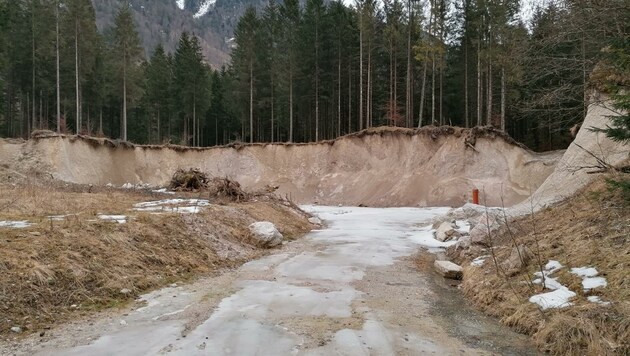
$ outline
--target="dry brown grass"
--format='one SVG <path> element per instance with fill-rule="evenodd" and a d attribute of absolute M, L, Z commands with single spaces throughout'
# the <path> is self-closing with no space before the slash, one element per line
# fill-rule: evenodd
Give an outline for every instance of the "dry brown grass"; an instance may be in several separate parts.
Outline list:
<path fill-rule="evenodd" d="M 294 239 L 311 228 L 305 216 L 275 198 L 238 204 L 231 202 L 206 207 L 200 214 L 170 214 L 156 215 L 129 211 L 133 203 L 168 198 L 164 196 L 140 191 L 72 186 L 45 187 L 34 184 L 17 186 L 0 185 L 0 220 L 28 220 L 37 224 L 25 229 L 0 229 L 0 310 L 3 316 L 0 321 L 0 335 L 6 334 L 11 327 L 19 326 L 30 332 L 38 331 L 68 319 L 90 314 L 101 309 L 124 304 L 142 293 L 171 283 L 214 272 L 227 267 L 234 267 L 265 252 L 249 243 L 248 225 L 257 220 L 267 220 L 275 223 L 281 232 Z M 118 214 L 133 217 L 125 224 L 97 220 L 96 213 Z M 75 214 L 63 221 L 51 221 L 45 216 Z M 129 289 L 131 293 L 122 293 L 122 289 Z"/>
<path fill-rule="evenodd" d="M 607 189 L 604 179 L 599 179 L 572 199 L 534 215 L 534 222 L 530 216 L 510 223 L 519 241 L 534 250 L 536 236 L 540 241 L 543 263 L 551 259 L 559 261 L 566 267 L 554 274 L 560 282 L 579 295 L 571 301 L 576 305 L 568 308 L 541 310 L 527 300 L 530 296 L 541 292 L 541 286 L 527 284 L 527 278 L 540 268 L 533 261 L 527 269 L 511 278 L 497 275 L 491 262 L 487 262 L 482 268 L 466 267 L 462 287 L 465 294 L 475 305 L 489 314 L 499 317 L 503 322 L 520 332 L 532 335 L 540 348 L 552 354 L 563 355 L 627 355 L 630 351 L 630 208 L 620 195 Z M 606 306 L 590 303 L 582 288 L 581 279 L 569 272 L 570 267 L 594 266 L 607 279 L 608 287 L 595 289 L 590 295 L 597 295 L 613 304 Z M 508 257 L 511 243 L 507 232 L 503 231 L 496 237 L 497 255 L 500 261 Z M 470 259 L 458 260 L 462 265 L 469 265 Z"/>

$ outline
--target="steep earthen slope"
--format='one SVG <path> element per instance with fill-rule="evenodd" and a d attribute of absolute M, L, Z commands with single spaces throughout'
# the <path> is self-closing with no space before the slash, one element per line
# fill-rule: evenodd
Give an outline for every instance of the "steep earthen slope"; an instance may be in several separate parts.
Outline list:
<path fill-rule="evenodd" d="M 186 149 L 178 147 L 115 146 L 109 142 L 71 137 L 53 137 L 29 141 L 21 145 L 19 154 L 8 157 L 3 153 L 0 158 L 17 168 L 34 167 L 38 170 L 45 170 L 55 178 L 74 183 L 104 184 L 145 183 L 164 186 L 177 168 L 197 167 L 216 176 L 227 176 L 240 182 L 247 189 L 261 189 L 268 185 L 279 187 L 278 194 L 288 195 L 297 202 L 302 203 L 369 205 L 373 206 L 460 205 L 467 201 L 473 188 L 479 188 L 487 193 L 487 204 L 498 205 L 502 195 L 507 206 L 518 203 L 534 192 L 553 170 L 561 152 L 537 154 L 527 150 L 491 129 L 474 131 L 449 128 L 430 128 L 419 130 L 407 130 L 382 128 L 348 136 L 332 141 L 310 144 L 274 144 L 202 149 Z M 0 148 L 0 152 L 16 152 L 13 148 Z M 470 137 L 474 137 L 474 149 Z M 1 145 L 13 145 L 6 142 Z"/>
<path fill-rule="evenodd" d="M 593 181 L 599 175 L 590 173 L 598 170 L 599 163 L 598 159 L 614 166 L 630 158 L 630 147 L 611 140 L 603 133 L 594 131 L 597 129 L 602 129 L 610 125 L 609 117 L 619 115 L 612 107 L 610 101 L 603 95 L 595 94 L 592 98 L 586 117 L 575 139 L 558 162 L 554 171 L 529 198 L 511 209 L 511 215 L 520 216 L 553 204 L 573 196 L 581 189 Z"/>

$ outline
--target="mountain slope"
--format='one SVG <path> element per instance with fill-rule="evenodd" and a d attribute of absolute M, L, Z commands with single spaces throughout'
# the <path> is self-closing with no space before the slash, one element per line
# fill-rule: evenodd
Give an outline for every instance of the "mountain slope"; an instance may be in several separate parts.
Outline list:
<path fill-rule="evenodd" d="M 134 13 L 138 30 L 148 57 L 158 44 L 162 43 L 168 51 L 174 51 L 182 32 L 187 31 L 195 34 L 199 37 L 201 46 L 207 61 L 214 67 L 219 67 L 228 62 L 230 49 L 226 40 L 232 37 L 234 28 L 241 15 L 249 5 L 261 7 L 266 4 L 266 0 L 130 0 Z M 120 0 L 91 0 L 95 9 L 98 29 L 104 33 L 112 26 L 115 15 L 120 5 Z"/>

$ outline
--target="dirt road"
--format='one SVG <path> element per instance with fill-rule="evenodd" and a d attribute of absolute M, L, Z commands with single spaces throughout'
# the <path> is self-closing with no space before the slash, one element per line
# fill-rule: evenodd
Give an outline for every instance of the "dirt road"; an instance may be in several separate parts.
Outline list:
<path fill-rule="evenodd" d="M 324 219 L 326 227 L 284 247 L 268 257 L 248 263 L 235 271 L 184 286 L 175 285 L 143 296 L 144 304 L 123 314 L 114 314 L 96 321 L 76 323 L 50 332 L 40 340 L 36 335 L 11 349 L 5 347 L 0 351 L 49 355 L 291 355 L 388 355 L 531 354 L 531 347 L 524 337 L 511 333 L 493 321 L 470 311 L 453 287 L 441 286 L 430 272 L 419 273 L 410 258 L 421 245 L 434 249 L 443 245 L 431 238 L 431 232 L 420 224 L 447 210 L 440 208 L 426 209 L 404 208 L 377 209 L 309 206 L 305 208 Z"/>

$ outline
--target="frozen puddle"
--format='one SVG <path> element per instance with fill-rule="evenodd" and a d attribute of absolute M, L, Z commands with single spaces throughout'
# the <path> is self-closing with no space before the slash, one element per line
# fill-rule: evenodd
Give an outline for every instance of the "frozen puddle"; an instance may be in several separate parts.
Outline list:
<path fill-rule="evenodd" d="M 395 268 L 393 264 L 399 259 L 416 253 L 421 245 L 435 250 L 446 245 L 432 239 L 431 229 L 417 227 L 419 223 L 428 222 L 434 217 L 447 212 L 448 208 L 399 208 L 383 209 L 340 207 L 307 206 L 303 208 L 325 220 L 327 228 L 313 232 L 275 254 L 245 264 L 234 274 L 229 294 L 216 305 L 204 306 L 204 293 L 213 292 L 213 284 L 166 288 L 141 297 L 146 304 L 113 324 L 90 344 L 63 350 L 43 350 L 42 354 L 75 355 L 137 355 L 156 354 L 179 355 L 344 355 L 449 354 L 488 354 L 468 347 L 448 333 L 428 316 L 416 319 L 410 325 L 396 319 L 407 317 L 399 314 L 383 317 L 392 313 L 389 300 L 369 307 L 370 288 L 380 288 L 371 284 L 359 291 L 358 284 L 375 269 Z M 137 208 L 149 209 L 185 203 L 172 200 L 139 204 Z M 420 302 L 429 295 L 426 284 L 412 286 L 416 297 Z M 394 274 L 387 281 L 388 285 L 407 285 Z M 398 305 L 409 305 L 409 300 L 397 295 L 391 295 Z M 201 320 L 191 321 L 191 315 L 204 315 Z"/>
<path fill-rule="evenodd" d="M 163 212 L 184 213 L 193 213 L 191 214 L 199 213 L 203 207 L 211 205 L 208 200 L 200 199 L 165 199 L 167 200 L 154 201 L 139 203 L 134 205 L 134 209 L 135 211 L 159 213 Z"/>

